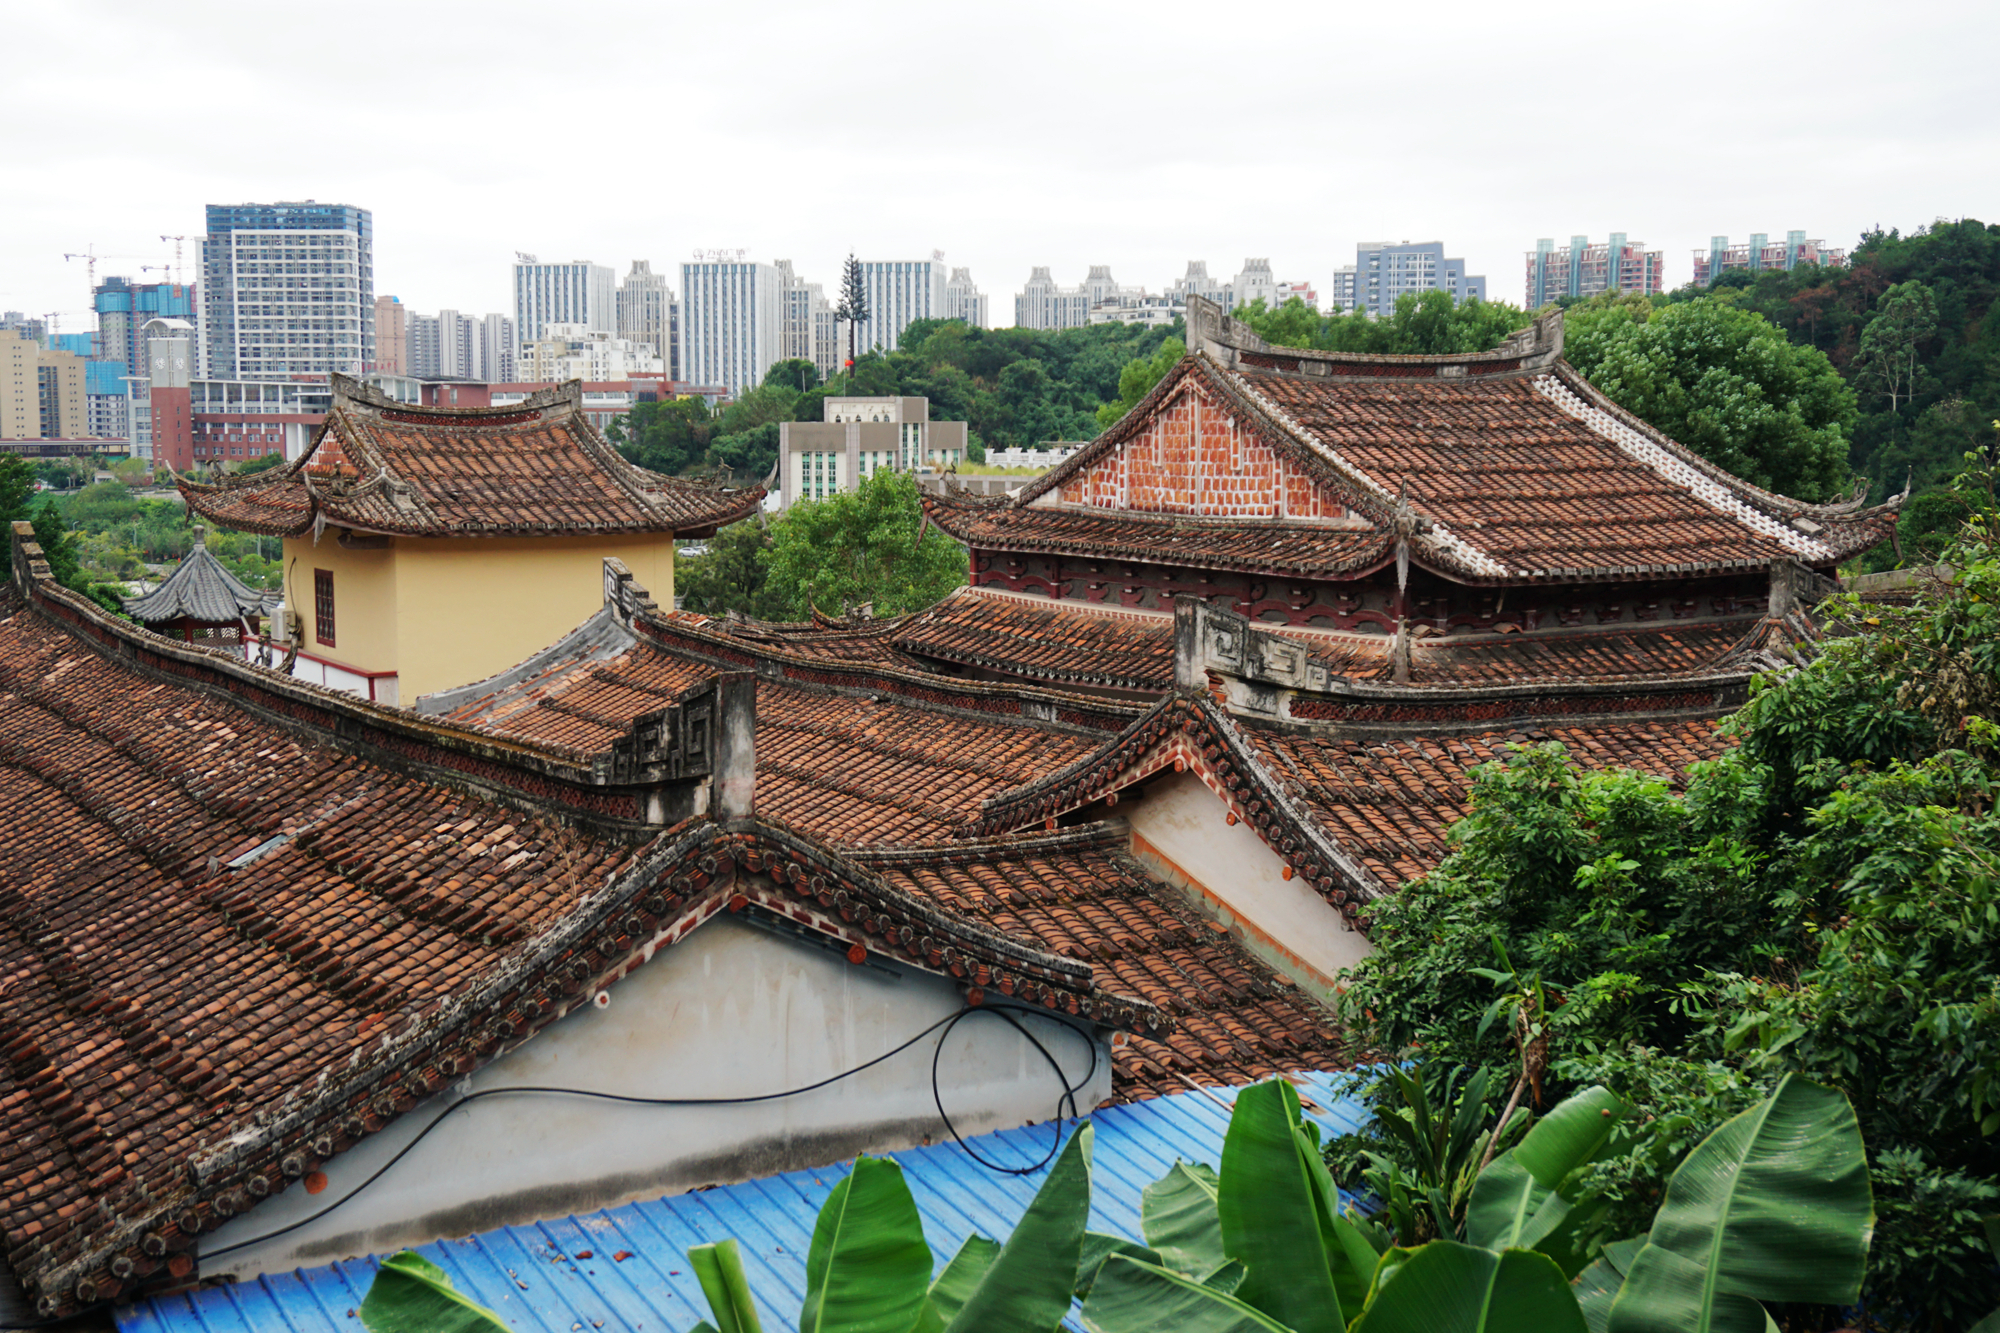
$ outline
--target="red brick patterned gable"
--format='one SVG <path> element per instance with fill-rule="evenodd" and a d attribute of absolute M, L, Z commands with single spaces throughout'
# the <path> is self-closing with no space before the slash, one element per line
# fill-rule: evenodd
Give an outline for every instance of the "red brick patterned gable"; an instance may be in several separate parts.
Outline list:
<path fill-rule="evenodd" d="M 1297 462 L 1279 455 L 1225 404 L 1202 392 L 1192 378 L 1153 410 L 1150 421 L 1109 454 L 1065 480 L 1058 493 L 1063 503 L 1100 508 L 1227 518 L 1347 519 L 1350 512 L 1339 496 L 1314 480 Z"/>

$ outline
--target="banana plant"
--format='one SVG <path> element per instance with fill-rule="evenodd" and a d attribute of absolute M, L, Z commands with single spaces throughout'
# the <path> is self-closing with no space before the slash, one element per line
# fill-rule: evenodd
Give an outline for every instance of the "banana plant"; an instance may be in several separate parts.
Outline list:
<path fill-rule="evenodd" d="M 380 1266 L 358 1314 L 369 1333 L 508 1333 L 507 1326 L 490 1310 L 458 1295 L 444 1271 L 414 1252 L 406 1250 L 390 1256 Z"/>
<path fill-rule="evenodd" d="M 899 1164 L 887 1159 L 860 1157 L 820 1210 L 807 1260 L 807 1292 L 799 1323 L 800 1333 L 1048 1333 L 1067 1315 L 1082 1262 L 1088 1210 L 1092 1128 L 1085 1122 L 1072 1135 L 1019 1223 L 1004 1244 L 979 1236 L 969 1237 L 935 1280 L 919 1213 Z M 762 1333 L 734 1240 L 691 1248 L 688 1254 L 716 1322 L 698 1324 L 695 1333 Z"/>
<path fill-rule="evenodd" d="M 1852 1107 L 1843 1094 L 1788 1074 L 1769 1098 L 1725 1123 L 1693 1150 L 1670 1178 L 1664 1201 L 1609 1311 L 1608 1333 L 1763 1333 L 1770 1325 L 1764 1302 L 1851 1305 L 1859 1296 L 1874 1217 L 1864 1146 Z"/>

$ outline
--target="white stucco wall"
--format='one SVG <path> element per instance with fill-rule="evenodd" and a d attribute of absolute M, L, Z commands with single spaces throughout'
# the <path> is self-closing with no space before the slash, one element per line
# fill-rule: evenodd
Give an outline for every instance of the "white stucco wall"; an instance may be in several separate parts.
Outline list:
<path fill-rule="evenodd" d="M 1230 927 L 1252 953 L 1315 994 L 1330 997 L 1338 974 L 1370 954 L 1371 945 L 1341 914 L 1302 879 L 1284 879 L 1284 863 L 1246 823 L 1228 824 L 1226 805 L 1191 771 L 1164 776 L 1148 786 L 1143 799 L 1121 808 L 1135 834 L 1134 851 L 1167 879 L 1198 895 L 1200 907 Z"/>
<path fill-rule="evenodd" d="M 388 1173 L 332 1213 L 287 1235 L 224 1255 L 217 1252 L 306 1218 L 354 1189 L 465 1091 L 510 1086 L 554 1086 L 658 1097 L 748 1096 L 800 1087 L 871 1060 L 964 1006 L 956 987 L 943 978 L 906 968 L 900 979 L 722 914 L 609 989 L 606 1008 L 584 1004 L 521 1046 L 325 1165 L 328 1186 L 315 1196 L 298 1183 L 200 1240 L 200 1274 L 254 1275 L 721 1183 L 947 1138 L 932 1098 L 933 1036 L 864 1073 L 801 1096 L 753 1104 L 709 1107 L 633 1106 L 542 1094 L 489 1098 L 454 1112 Z M 962 1135 L 1053 1119 L 1062 1089 L 1045 1059 L 1011 1027 L 989 1013 L 959 1023 L 945 1042 L 939 1074 L 945 1108 Z M 1111 1093 L 1109 1049 L 1051 1018 L 1018 1014 L 1077 1085 L 1097 1065 L 1076 1103 L 1086 1113 Z"/>

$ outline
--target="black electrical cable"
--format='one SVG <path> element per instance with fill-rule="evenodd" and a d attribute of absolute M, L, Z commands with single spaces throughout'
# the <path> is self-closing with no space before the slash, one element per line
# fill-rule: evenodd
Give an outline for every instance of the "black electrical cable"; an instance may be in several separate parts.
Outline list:
<path fill-rule="evenodd" d="M 1075 1094 L 1089 1083 L 1096 1073 L 1098 1064 L 1097 1043 L 1079 1028 L 1063 1020 L 1062 1025 L 1085 1039 L 1091 1058 L 1091 1068 L 1077 1084 L 1071 1085 L 1060 1065 L 1035 1035 L 1007 1012 L 1010 1008 L 1025 1013 L 1041 1013 L 1023 1006 L 990 1004 L 978 1009 L 967 1008 L 952 1016 L 951 1027 L 974 1013 L 991 1012 L 1005 1020 L 1032 1044 L 1054 1070 L 1064 1090 L 1058 1101 L 1056 1118 L 1052 1121 L 1052 1143 L 1047 1153 L 1034 1164 L 1024 1167 L 1008 1167 L 982 1157 L 959 1133 L 942 1104 L 939 1069 L 944 1041 L 951 1029 L 941 1035 L 933 1054 L 931 1081 L 934 1101 L 940 1117 L 956 1143 L 978 1164 L 996 1173 L 1017 1176 L 1034 1174 L 1049 1164 L 1062 1146 L 1062 1126 L 1065 1119 L 1074 1120 L 1080 1118 Z"/>
<path fill-rule="evenodd" d="M 473 1092 L 444 1108 L 392 1157 L 346 1194 L 314 1213 L 278 1229 L 199 1255 L 208 1260 L 269 1241 L 318 1221 L 366 1190 L 399 1162 L 452 1113 L 481 1099 L 513 1095 L 557 1095 L 635 1105 L 668 1106 L 748 1105 L 803 1095 L 864 1072 L 906 1051 L 940 1029 L 939 1051 L 951 1028 L 981 1009 L 967 1006 L 939 1020 L 888 1051 L 864 1063 L 806 1085 L 772 1093 L 720 1098 L 659 1098 L 562 1087 L 528 1085 L 491 1088 Z M 1075 1093 L 1095 1075 L 1097 1064 L 1096 1043 L 1085 1036 L 1091 1048 L 1092 1067 L 1082 1082 L 1072 1088 L 1059 1065 L 1037 1039 L 1002 1009 L 1016 1006 L 987 1005 L 990 1009 L 1026 1035 L 1054 1068 L 1064 1090 L 1058 1101 L 1057 1137 L 1060 1141 L 1060 1121 L 1065 1104 L 1075 1119 Z M 934 1102 L 960 1147 L 966 1146 L 944 1112 L 938 1085 L 938 1060 L 934 1054 L 932 1073 Z M 1030 1174 L 1053 1159 L 1054 1150 L 1035 1167 L 1016 1169 L 989 1163 L 968 1147 L 967 1152 L 990 1169 L 1008 1174 Z"/>
<path fill-rule="evenodd" d="M 980 1007 L 967 1006 L 932 1024 L 890 1050 L 862 1064 L 807 1085 L 778 1092 L 727 1098 L 652 1098 L 582 1089 L 527 1085 L 486 1089 L 471 1093 L 443 1109 L 385 1163 L 346 1194 L 311 1215 L 271 1232 L 202 1254 L 200 1258 L 214 1258 L 274 1239 L 317 1221 L 358 1196 L 392 1168 L 453 1112 L 484 1098 L 508 1095 L 556 1095 L 639 1105 L 672 1106 L 746 1105 L 803 1095 L 859 1074 L 904 1052 L 942 1028 L 932 1060 L 931 1080 L 934 1104 L 953 1140 L 978 1164 L 1001 1175 L 1026 1176 L 1047 1167 L 1061 1147 L 1063 1121 L 1081 1118 L 1075 1095 L 1096 1075 L 1099 1063 L 1097 1043 L 1078 1026 L 1045 1011 L 990 1000 Z M 1054 1070 L 1063 1089 L 1058 1101 L 1051 1148 L 1037 1163 L 1026 1167 L 1009 1167 L 986 1159 L 965 1142 L 942 1105 L 940 1065 L 944 1039 L 965 1018 L 981 1012 L 991 1012 L 1005 1021 L 1029 1041 Z M 1037 1037 L 1011 1015 L 1008 1010 L 1054 1019 L 1085 1040 L 1091 1059 L 1090 1069 L 1078 1083 L 1071 1085 L 1060 1064 Z M 16 1331 L 54 1327 L 115 1303 L 101 1300 L 60 1318 L 12 1325 Z"/>

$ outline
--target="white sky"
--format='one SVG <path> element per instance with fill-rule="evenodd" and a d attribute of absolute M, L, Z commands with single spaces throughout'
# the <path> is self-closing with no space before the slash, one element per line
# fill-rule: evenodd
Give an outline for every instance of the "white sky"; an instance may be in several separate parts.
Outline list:
<path fill-rule="evenodd" d="M 1504 300 L 1522 300 L 1522 255 L 1538 237 L 1619 231 L 1665 251 L 1668 286 L 1681 284 L 1710 234 L 1802 229 L 1844 246 L 1873 224 L 1911 229 L 1941 215 L 2000 220 L 2000 5 L 1985 3 L 1695 3 L 1115 4 L 1018 0 L 970 7 L 897 1 L 598 4 L 347 0 L 331 5 L 206 0 L 0 0 L 0 309 L 65 312 L 63 329 L 83 330 L 84 265 L 61 258 L 94 242 L 109 274 L 171 256 L 161 233 L 200 233 L 205 204 L 314 198 L 373 210 L 377 289 L 419 310 L 505 311 L 513 252 L 627 266 L 642 257 L 671 276 L 695 248 L 743 248 L 756 260 L 787 257 L 832 291 L 841 257 L 946 259 L 970 267 L 1002 324 L 1032 264 L 1073 285 L 1093 262 L 1156 292 L 1196 257 L 1225 279 L 1251 254 L 1329 297 L 1331 275 L 1361 239 L 1441 239 Z"/>

